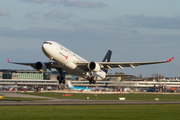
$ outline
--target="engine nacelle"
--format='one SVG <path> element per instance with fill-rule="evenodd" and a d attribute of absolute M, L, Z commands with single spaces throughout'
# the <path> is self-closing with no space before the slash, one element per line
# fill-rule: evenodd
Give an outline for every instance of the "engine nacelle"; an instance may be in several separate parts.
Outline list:
<path fill-rule="evenodd" d="M 35 65 L 35 69 L 38 71 L 42 72 L 46 72 L 47 70 L 47 68 L 45 64 L 41 62 L 37 62 Z"/>
<path fill-rule="evenodd" d="M 99 64 L 95 62 L 90 62 L 88 65 L 88 69 L 95 72 L 99 72 L 101 69 Z"/>

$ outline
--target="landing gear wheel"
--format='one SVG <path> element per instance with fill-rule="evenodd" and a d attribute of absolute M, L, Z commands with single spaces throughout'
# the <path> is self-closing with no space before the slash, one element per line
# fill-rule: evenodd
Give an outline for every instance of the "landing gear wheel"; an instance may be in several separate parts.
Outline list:
<path fill-rule="evenodd" d="M 58 80 L 60 80 L 60 76 L 58 74 L 57 79 Z"/>
<path fill-rule="evenodd" d="M 94 77 L 92 77 L 87 80 L 89 80 L 89 84 L 93 84 L 91 83 L 96 84 L 96 80 L 95 82 Z"/>
<path fill-rule="evenodd" d="M 94 83 L 92 84 L 96 84 L 96 81 L 95 80 L 91 81 Z"/>
<path fill-rule="evenodd" d="M 59 84 L 63 83 L 61 82 L 63 81 L 59 80 Z"/>
<path fill-rule="evenodd" d="M 57 79 L 59 82 L 60 85 L 62 83 L 65 84 L 65 81 L 63 75 L 62 78 L 59 74 L 57 77 Z"/>
<path fill-rule="evenodd" d="M 56 69 L 58 72 L 57 81 L 58 79 L 60 85 L 62 83 L 65 84 L 65 74 L 63 74 L 63 69 L 61 68 L 56 68 Z"/>
<path fill-rule="evenodd" d="M 65 80 L 64 79 L 62 83 L 65 84 Z"/>

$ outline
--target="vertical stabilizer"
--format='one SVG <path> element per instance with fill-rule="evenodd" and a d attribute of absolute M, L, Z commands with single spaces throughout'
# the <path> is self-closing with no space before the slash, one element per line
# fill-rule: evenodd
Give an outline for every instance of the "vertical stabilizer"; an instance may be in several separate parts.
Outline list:
<path fill-rule="evenodd" d="M 15 86 L 17 86 L 17 80 L 15 83 Z"/>
<path fill-rule="evenodd" d="M 70 88 L 74 87 L 68 79 L 67 84 L 68 82 L 68 87 Z"/>
<path fill-rule="evenodd" d="M 108 51 L 104 58 L 102 62 L 110 62 L 112 52 L 113 51 L 109 50 Z M 108 67 L 106 67 L 103 69 L 107 74 L 108 68 Z"/>
<path fill-rule="evenodd" d="M 108 51 L 102 62 L 110 62 L 112 52 L 113 51 L 109 50 Z"/>

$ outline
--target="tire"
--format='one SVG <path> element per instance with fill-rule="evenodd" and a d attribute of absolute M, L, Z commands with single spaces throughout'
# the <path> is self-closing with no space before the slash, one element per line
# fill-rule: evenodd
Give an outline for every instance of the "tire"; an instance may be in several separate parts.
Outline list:
<path fill-rule="evenodd" d="M 65 80 L 64 79 L 62 83 L 65 84 Z"/>
<path fill-rule="evenodd" d="M 96 84 L 96 82 L 97 81 L 93 80 L 93 84 Z"/>
<path fill-rule="evenodd" d="M 58 74 L 57 79 L 58 80 L 60 80 L 60 76 Z"/>
<path fill-rule="evenodd" d="M 61 84 L 62 83 L 59 79 L 59 84 Z"/>

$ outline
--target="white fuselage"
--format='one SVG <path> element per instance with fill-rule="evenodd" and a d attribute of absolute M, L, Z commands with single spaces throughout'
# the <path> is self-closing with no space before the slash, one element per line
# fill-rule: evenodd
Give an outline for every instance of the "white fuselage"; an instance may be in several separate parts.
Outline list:
<path fill-rule="evenodd" d="M 72 75 L 79 76 L 86 78 L 90 76 L 90 74 L 93 74 L 94 78 L 94 80 L 101 80 L 105 79 L 106 75 L 107 74 L 103 71 L 95 72 L 91 72 L 91 73 L 79 68 L 76 64 L 78 62 L 87 62 L 86 60 L 79 56 L 63 46 L 55 42 L 51 41 L 47 41 L 42 45 L 42 49 L 45 55 L 50 59 L 56 62 L 58 65 L 60 67 L 68 73 Z"/>

